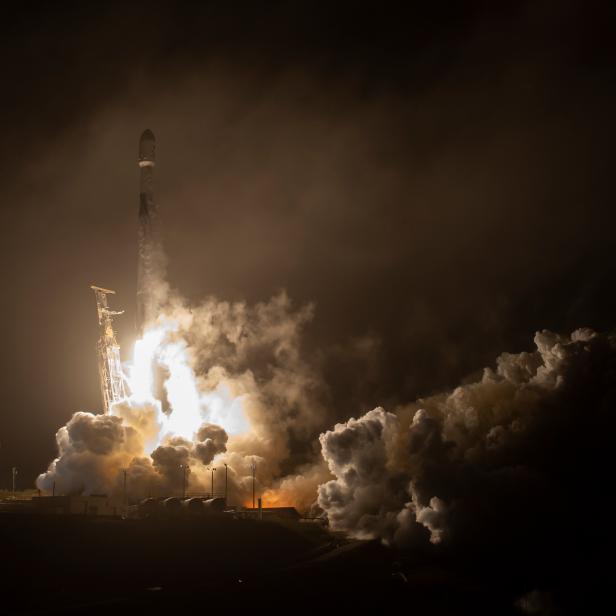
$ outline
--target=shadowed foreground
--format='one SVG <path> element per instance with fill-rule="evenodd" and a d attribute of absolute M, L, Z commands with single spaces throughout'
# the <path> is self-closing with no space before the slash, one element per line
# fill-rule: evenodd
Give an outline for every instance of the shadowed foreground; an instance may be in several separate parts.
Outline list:
<path fill-rule="evenodd" d="M 513 570 L 521 570 L 511 562 L 511 572 L 490 566 L 489 557 L 483 562 L 454 561 L 431 553 L 398 554 L 376 542 L 349 541 L 312 524 L 261 522 L 221 517 L 132 520 L 16 514 L 1 514 L 0 535 L 4 568 L 2 614 L 44 614 L 179 613 L 187 608 L 206 612 L 214 607 L 235 613 L 239 610 L 258 609 L 272 613 L 351 607 L 393 609 L 399 601 L 422 614 L 521 614 L 514 604 L 522 593 L 534 588 Z"/>

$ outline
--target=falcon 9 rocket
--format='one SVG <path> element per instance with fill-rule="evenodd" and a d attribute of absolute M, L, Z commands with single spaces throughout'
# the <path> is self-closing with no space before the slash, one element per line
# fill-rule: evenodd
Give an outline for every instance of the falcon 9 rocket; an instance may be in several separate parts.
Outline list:
<path fill-rule="evenodd" d="M 137 330 L 142 333 L 145 325 L 156 317 L 161 301 L 161 293 L 164 293 L 164 278 L 165 260 L 161 242 L 157 208 L 154 196 L 155 136 L 150 130 L 146 130 L 142 134 L 139 142 L 140 194 L 138 244 L 137 314 Z"/>

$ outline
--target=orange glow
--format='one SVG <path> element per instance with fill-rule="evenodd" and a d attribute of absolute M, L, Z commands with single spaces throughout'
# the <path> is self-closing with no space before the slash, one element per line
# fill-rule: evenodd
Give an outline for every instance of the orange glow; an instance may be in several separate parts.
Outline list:
<path fill-rule="evenodd" d="M 295 503 L 286 496 L 288 495 L 282 495 L 278 496 L 275 492 L 268 492 L 262 497 L 262 507 L 265 509 L 279 507 L 296 507 Z M 250 498 L 243 501 L 242 506 L 247 509 L 252 510 L 252 499 Z M 258 500 L 255 498 L 255 509 L 258 509 Z"/>
<path fill-rule="evenodd" d="M 262 505 L 264 508 L 279 507 L 296 507 L 296 505 L 290 494 L 283 491 L 267 490 L 262 496 Z M 252 505 L 252 500 L 250 503 L 250 508 Z"/>

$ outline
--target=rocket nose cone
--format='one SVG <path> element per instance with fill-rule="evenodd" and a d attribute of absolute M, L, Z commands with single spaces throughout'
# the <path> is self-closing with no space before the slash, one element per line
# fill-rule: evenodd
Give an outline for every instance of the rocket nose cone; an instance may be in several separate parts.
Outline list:
<path fill-rule="evenodd" d="M 141 135 L 139 143 L 139 163 L 154 163 L 155 159 L 155 137 L 152 131 L 147 128 Z"/>
<path fill-rule="evenodd" d="M 150 129 L 145 129 L 140 138 L 140 143 L 142 143 L 145 141 L 155 141 L 155 137 L 153 133 Z"/>

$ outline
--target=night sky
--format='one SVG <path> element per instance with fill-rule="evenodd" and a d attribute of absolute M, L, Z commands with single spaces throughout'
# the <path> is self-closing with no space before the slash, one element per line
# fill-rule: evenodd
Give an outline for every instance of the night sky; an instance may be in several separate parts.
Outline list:
<path fill-rule="evenodd" d="M 125 357 L 134 341 L 138 194 L 137 144 L 143 128 L 157 135 L 157 184 L 171 284 L 188 297 L 260 301 L 285 288 L 297 306 L 314 301 L 317 310 L 305 341 L 305 356 L 320 369 L 329 388 L 333 422 L 383 404 L 386 408 L 453 386 L 494 361 L 499 352 L 531 349 L 534 331 L 545 328 L 565 333 L 583 325 L 605 332 L 614 327 L 614 163 L 616 83 L 609 2 L 471 2 L 406 5 L 290 2 L 254 3 L 103 3 L 24 5 L 3 11 L 0 62 L 2 69 L 0 172 L 2 293 L 0 320 L 2 332 L 0 488 L 10 486 L 10 466 L 20 467 L 20 486 L 28 488 L 54 455 L 56 430 L 77 410 L 100 410 L 96 357 L 97 321 L 91 283 L 117 290 L 114 306 L 127 311 L 115 322 Z"/>

